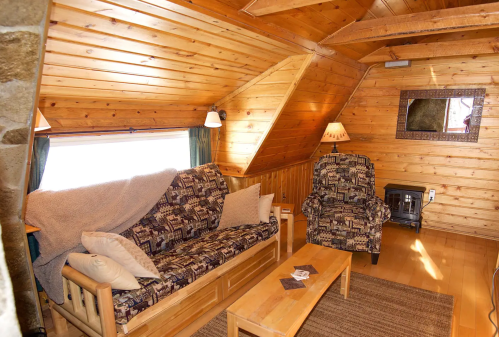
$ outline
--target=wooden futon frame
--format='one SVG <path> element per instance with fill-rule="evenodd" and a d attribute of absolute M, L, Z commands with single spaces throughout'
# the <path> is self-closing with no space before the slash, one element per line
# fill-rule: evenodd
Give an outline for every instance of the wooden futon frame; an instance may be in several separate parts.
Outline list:
<path fill-rule="evenodd" d="M 280 230 L 273 237 L 252 247 L 226 263 L 208 273 L 189 285 L 183 288 L 148 308 L 134 317 L 125 325 L 117 325 L 115 321 L 114 308 L 111 287 L 110 283 L 99 283 L 68 266 L 64 267 L 62 273 L 63 277 L 65 302 L 61 305 L 51 302 L 50 306 L 55 328 L 56 335 L 64 333 L 67 329 L 67 320 L 88 335 L 94 337 L 101 336 L 105 337 L 124 336 L 130 337 L 143 336 L 170 336 L 175 334 L 233 293 L 280 258 Z M 281 210 L 280 206 L 274 206 L 272 211 L 281 226 Z M 71 299 L 68 298 L 68 288 L 70 289 Z"/>

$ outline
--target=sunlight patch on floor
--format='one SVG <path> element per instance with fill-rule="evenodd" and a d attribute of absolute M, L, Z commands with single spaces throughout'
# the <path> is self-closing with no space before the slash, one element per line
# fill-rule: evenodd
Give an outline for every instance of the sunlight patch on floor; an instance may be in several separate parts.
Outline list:
<path fill-rule="evenodd" d="M 415 242 L 411 247 L 412 250 L 417 252 L 421 255 L 419 259 L 422 263 L 424 267 L 427 272 L 433 279 L 438 280 L 443 280 L 443 275 L 439 268 L 434 262 L 427 252 L 422 243 L 419 239 L 416 239 Z"/>

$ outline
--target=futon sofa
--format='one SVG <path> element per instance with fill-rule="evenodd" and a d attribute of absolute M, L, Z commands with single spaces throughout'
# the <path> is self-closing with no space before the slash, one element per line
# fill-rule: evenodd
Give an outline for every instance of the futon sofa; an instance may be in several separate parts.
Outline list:
<path fill-rule="evenodd" d="M 151 258 L 161 275 L 161 279 L 137 278 L 141 288 L 136 290 L 110 290 L 110 286 L 97 283 L 68 266 L 63 267 L 63 278 L 65 286 L 65 303 L 61 305 L 50 303 L 55 322 L 64 317 L 91 336 L 148 335 L 161 332 L 162 336 L 174 334 L 239 288 L 279 258 L 279 241 L 280 209 L 276 208 L 268 223 L 252 224 L 217 230 L 221 216 L 225 197 L 229 192 L 227 185 L 218 167 L 213 163 L 179 172 L 166 192 L 152 209 L 137 223 L 121 234 L 136 244 Z M 91 300 L 91 294 L 96 298 L 97 308 L 81 308 Z M 98 294 L 105 287 L 108 295 Z"/>
<path fill-rule="evenodd" d="M 306 238 L 307 242 L 337 249 L 353 251 L 365 251 L 371 253 L 372 264 L 377 264 L 380 252 L 382 232 L 382 224 L 390 218 L 391 213 L 389 208 L 380 198 L 375 195 L 375 176 L 374 165 L 366 155 L 331 153 L 320 158 L 314 167 L 313 186 L 313 192 L 307 197 L 302 206 L 302 210 L 307 219 L 307 229 Z"/>

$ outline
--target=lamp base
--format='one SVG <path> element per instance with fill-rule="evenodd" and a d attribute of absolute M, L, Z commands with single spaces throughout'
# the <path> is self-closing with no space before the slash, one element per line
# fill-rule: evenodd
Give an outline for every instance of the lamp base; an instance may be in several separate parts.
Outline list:
<path fill-rule="evenodd" d="M 334 142 L 334 146 L 331 153 L 339 153 L 336 147 L 336 142 Z"/>

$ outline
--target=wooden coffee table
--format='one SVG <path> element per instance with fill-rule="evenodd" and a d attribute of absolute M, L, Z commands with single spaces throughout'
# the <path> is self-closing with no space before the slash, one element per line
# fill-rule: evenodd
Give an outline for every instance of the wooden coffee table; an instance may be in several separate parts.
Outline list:
<path fill-rule="evenodd" d="M 333 282 L 341 273 L 341 288 L 340 292 L 347 299 L 349 292 L 352 253 L 333 249 L 311 244 L 307 244 L 266 277 L 227 309 L 228 337 L 237 337 L 239 328 L 260 336 L 294 336 L 318 301 Z M 307 288 L 284 290 L 280 279 L 291 277 L 290 273 L 294 272 L 294 267 L 303 265 L 311 265 L 319 272 L 303 282 Z"/>

